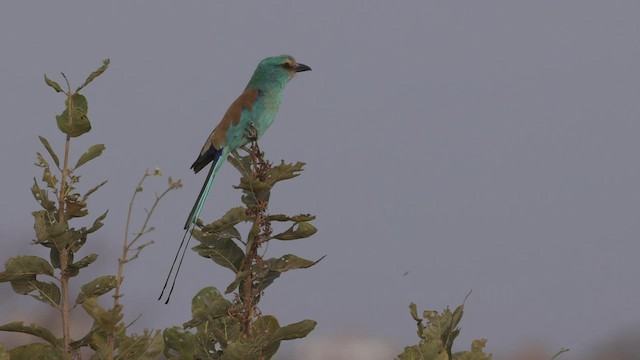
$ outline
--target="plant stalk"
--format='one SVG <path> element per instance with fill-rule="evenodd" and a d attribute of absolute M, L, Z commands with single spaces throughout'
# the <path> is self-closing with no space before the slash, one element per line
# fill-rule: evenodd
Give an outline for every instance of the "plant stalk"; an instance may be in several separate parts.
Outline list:
<path fill-rule="evenodd" d="M 64 349 L 66 353 L 71 354 L 70 340 L 70 321 L 69 316 L 70 312 L 68 300 L 69 294 L 69 276 L 67 272 L 69 261 L 68 249 L 65 246 L 57 249 L 59 253 L 61 274 L 60 280 L 61 292 L 61 299 L 60 310 L 62 318 L 63 338 Z M 70 141 L 70 136 L 66 135 L 65 151 L 60 191 L 59 196 L 59 223 L 66 223 L 65 210 L 65 201 L 67 189 L 67 178 L 69 174 L 69 170 L 68 165 L 69 161 Z M 69 104 L 71 109 L 71 96 L 69 96 Z M 70 108 L 68 111 L 71 114 Z"/>
<path fill-rule="evenodd" d="M 243 337 L 249 339 L 253 338 L 251 326 L 253 319 L 258 311 L 255 302 L 258 293 L 254 286 L 255 274 L 251 269 L 255 264 L 259 268 L 262 261 L 258 251 L 264 240 L 268 238 L 271 234 L 271 227 L 269 222 L 266 218 L 266 213 L 268 206 L 268 200 L 259 202 L 247 209 L 247 212 L 253 217 L 251 222 L 261 230 L 255 235 L 254 239 L 248 239 L 251 245 L 247 251 L 240 270 L 250 272 L 244 281 L 242 294 L 239 294 L 243 305 L 240 318 L 241 330 Z M 256 138 L 253 138 L 251 144 L 252 176 L 262 181 L 265 181 L 270 167 L 269 163 L 264 160 L 264 155 L 260 150 Z"/>
<path fill-rule="evenodd" d="M 71 354 L 70 340 L 70 318 L 69 320 L 70 311 L 68 302 L 69 292 L 69 276 L 67 272 L 69 261 L 69 256 L 67 246 L 63 246 L 57 249 L 59 253 L 60 261 L 61 279 L 60 277 L 61 297 L 60 311 L 62 316 L 63 338 L 64 349 L 67 354 Z M 64 158 L 59 196 L 59 223 L 63 224 L 67 223 L 67 219 L 65 215 L 66 206 L 65 202 L 68 189 L 67 184 L 67 179 L 70 173 L 69 166 L 70 140 L 72 138 L 66 134 Z M 68 98 L 67 110 L 69 123 L 72 123 L 73 95 L 69 89 L 67 94 Z"/>

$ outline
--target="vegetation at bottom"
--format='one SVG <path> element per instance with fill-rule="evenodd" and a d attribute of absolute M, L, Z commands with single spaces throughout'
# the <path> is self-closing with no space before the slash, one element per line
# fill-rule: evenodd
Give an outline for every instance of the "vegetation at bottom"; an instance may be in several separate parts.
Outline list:
<path fill-rule="evenodd" d="M 312 267 L 324 258 L 310 260 L 288 253 L 265 259 L 265 249 L 270 241 L 288 242 L 308 238 L 317 232 L 312 223 L 316 216 L 308 214 L 271 214 L 268 210 L 273 187 L 301 175 L 304 163 L 272 163 L 266 160 L 255 139 L 228 160 L 240 172 L 240 182 L 234 187 L 241 191 L 242 206 L 230 209 L 220 218 L 208 224 L 198 221 L 191 234 L 198 243 L 192 250 L 213 262 L 212 273 L 222 268 L 233 273 L 234 280 L 222 291 L 212 287 L 204 287 L 191 300 L 191 317 L 183 325 L 155 331 L 145 330 L 139 334 L 129 332 L 130 321 L 124 318 L 122 287 L 126 263 L 140 258 L 141 252 L 154 241 L 146 240 L 154 229 L 151 223 L 155 209 L 168 194 L 183 185 L 169 176 L 164 189 L 158 193 L 134 231 L 134 204 L 150 178 L 163 176 L 158 168 L 145 172 L 133 190 L 126 221 L 121 253 L 116 262 L 116 272 L 86 280 L 85 271 L 97 258 L 99 254 L 83 252 L 83 246 L 104 224 L 108 211 L 88 220 L 88 203 L 92 195 L 108 182 L 97 183 L 82 193 L 79 168 L 88 166 L 105 151 L 105 144 L 97 144 L 78 154 L 72 151 L 73 140 L 91 131 L 91 123 L 88 117 L 88 100 L 80 92 L 108 69 L 108 59 L 74 91 L 63 73 L 64 87 L 45 75 L 45 84 L 64 96 L 64 110 L 54 118 L 61 133 L 61 145 L 39 136 L 45 152 L 36 152 L 36 164 L 42 175 L 31 184 L 31 192 L 40 208 L 32 213 L 35 232 L 33 243 L 48 249 L 49 257 L 25 255 L 8 258 L 0 275 L 0 282 L 8 282 L 16 294 L 26 295 L 57 310 L 63 329 L 50 329 L 38 324 L 25 324 L 23 320 L 0 325 L 0 331 L 22 333 L 36 337 L 38 341 L 9 349 L 0 343 L 0 359 L 115 359 L 184 359 L 265 360 L 273 358 L 283 341 L 304 338 L 315 328 L 316 322 L 307 318 L 291 324 L 281 324 L 275 316 L 265 314 L 259 305 L 269 286 L 285 272 Z M 452 311 L 447 308 L 443 312 L 425 311 L 419 316 L 415 304 L 410 304 L 410 314 L 417 324 L 419 343 L 405 348 L 396 359 L 473 360 L 492 359 L 483 351 L 486 340 L 475 340 L 468 351 L 453 352 L 453 344 L 458 334 L 464 303 Z M 71 338 L 72 317 L 81 310 L 90 316 L 92 324 L 80 338 Z M 70 284 L 77 281 L 84 282 L 77 294 L 71 294 Z M 56 150 L 57 146 L 63 148 L 62 156 Z M 240 228 L 248 228 L 243 235 Z"/>
<path fill-rule="evenodd" d="M 409 307 L 411 316 L 417 322 L 417 334 L 420 340 L 417 345 L 409 346 L 404 349 L 403 353 L 397 356 L 396 360 L 489 360 L 493 357 L 484 353 L 484 349 L 487 339 L 474 340 L 469 351 L 453 352 L 454 341 L 460 332 L 459 324 L 462 318 L 464 307 L 464 303 L 456 308 L 453 312 L 447 307 L 444 311 L 440 312 L 429 310 L 425 310 L 419 317 L 416 304 L 411 303 Z"/>

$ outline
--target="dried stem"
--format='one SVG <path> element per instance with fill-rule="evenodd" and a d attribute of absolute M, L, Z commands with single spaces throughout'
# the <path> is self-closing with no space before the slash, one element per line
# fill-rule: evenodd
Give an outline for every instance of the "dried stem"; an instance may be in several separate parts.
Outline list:
<path fill-rule="evenodd" d="M 571 350 L 564 348 L 560 348 L 562 349 L 558 351 L 550 360 L 554 360 L 555 359 L 560 355 L 566 352 L 570 351 Z"/>
<path fill-rule="evenodd" d="M 143 190 L 142 186 L 146 178 L 151 175 L 146 171 L 137 185 L 131 198 L 128 209 L 127 218 L 125 226 L 124 240 L 123 243 L 122 254 L 120 258 L 118 258 L 118 265 L 117 278 L 114 296 L 114 308 L 119 304 L 119 299 L 121 296 L 120 291 L 120 287 L 122 283 L 123 279 L 123 273 L 124 265 L 126 262 L 127 255 L 130 245 L 128 240 L 129 236 L 129 230 L 133 206 L 137 195 L 139 193 Z"/>
<path fill-rule="evenodd" d="M 122 296 L 121 291 L 121 287 L 123 280 L 124 265 L 138 257 L 143 248 L 153 243 L 153 240 L 134 248 L 135 254 L 129 258 L 129 253 L 132 249 L 133 245 L 144 235 L 151 231 L 148 227 L 149 222 L 157 206 L 163 197 L 170 191 L 181 187 L 182 185 L 180 180 L 174 182 L 170 177 L 169 180 L 169 186 L 158 197 L 157 194 L 153 204 L 150 210 L 146 212 L 146 217 L 141 227 L 139 232 L 135 233 L 133 240 L 129 241 L 129 230 L 132 217 L 132 212 L 136 197 L 139 193 L 143 191 L 143 182 L 150 176 L 157 176 L 161 175 L 157 168 L 152 174 L 147 170 L 140 180 L 135 189 L 129 204 L 126 223 L 121 257 L 118 260 L 118 266 L 115 291 L 113 296 L 114 300 L 113 304 L 114 308 L 120 306 L 119 300 Z M 109 348 L 114 350 L 116 333 L 111 333 L 108 338 Z"/>

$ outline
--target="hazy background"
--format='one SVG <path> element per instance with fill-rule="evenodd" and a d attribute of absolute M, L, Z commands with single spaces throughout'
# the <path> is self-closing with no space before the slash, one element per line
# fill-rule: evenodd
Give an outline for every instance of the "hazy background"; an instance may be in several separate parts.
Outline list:
<path fill-rule="evenodd" d="M 143 313 L 133 330 L 168 327 L 190 319 L 190 298 L 204 286 L 226 287 L 233 275 L 190 251 L 170 305 L 156 301 L 182 231 L 182 226 L 205 177 L 188 171 L 206 137 L 244 87 L 260 58 L 287 52 L 314 69 L 290 82 L 278 118 L 260 144 L 271 160 L 306 161 L 304 176 L 282 184 L 273 197 L 272 212 L 316 213 L 319 232 L 309 240 L 286 244 L 286 250 L 308 258 L 328 257 L 312 269 L 285 274 L 268 290 L 260 309 L 288 324 L 306 318 L 318 320 L 317 329 L 298 345 L 344 333 L 386 340 L 398 349 L 417 342 L 414 323 L 407 313 L 409 301 L 434 310 L 459 305 L 471 288 L 458 346 L 467 346 L 472 338 L 489 338 L 488 350 L 497 353 L 534 341 L 551 349 L 572 348 L 566 359 L 591 352 L 602 341 L 640 322 L 639 300 L 640 128 L 640 1 L 348 1 L 101 1 L 13 2 L 0 4 L 0 107 L 2 114 L 0 137 L 2 261 L 19 254 L 48 255 L 42 248 L 27 245 L 34 236 L 31 213 L 38 208 L 28 188 L 41 171 L 33 166 L 36 151 L 44 151 L 37 136 L 46 136 L 61 155 L 63 139 L 53 118 L 63 110 L 63 98 L 44 85 L 43 72 L 56 79 L 63 70 L 76 86 L 108 56 L 113 61 L 109 70 L 86 89 L 93 131 L 71 144 L 75 157 L 95 143 L 106 143 L 104 156 L 81 168 L 83 191 L 106 178 L 110 182 L 90 202 L 91 215 L 82 225 L 109 208 L 106 224 L 84 247 L 81 254 L 101 251 L 99 260 L 76 280 L 76 288 L 100 273 L 115 273 L 129 197 L 144 169 L 159 166 L 165 174 L 184 180 L 184 189 L 171 193 L 153 218 L 155 244 L 126 268 L 124 305 L 129 321 Z M 231 166 L 223 167 L 201 217 L 211 221 L 239 202 L 239 193 L 231 188 L 238 176 Z M 48 306 L 15 294 L 3 283 L 0 323 L 18 320 Z M 147 184 L 144 200 L 150 205 L 154 189 L 163 189 L 165 181 Z M 278 256 L 284 247 L 271 244 L 268 255 Z M 142 204 L 135 210 L 139 220 L 143 215 Z"/>

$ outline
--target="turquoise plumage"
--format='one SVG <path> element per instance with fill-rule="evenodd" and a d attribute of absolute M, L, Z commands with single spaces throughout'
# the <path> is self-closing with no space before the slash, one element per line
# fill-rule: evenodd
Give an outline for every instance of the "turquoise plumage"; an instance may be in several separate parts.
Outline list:
<path fill-rule="evenodd" d="M 251 124 L 255 129 L 259 139 L 273 122 L 280 106 L 285 86 L 297 73 L 312 70 L 309 66 L 297 62 L 292 56 L 286 55 L 264 58 L 259 64 L 244 91 L 231 105 L 219 123 L 207 139 L 191 169 L 196 173 L 203 169 L 207 164 L 212 163 L 204 184 L 188 217 L 184 227 L 186 231 L 177 253 L 162 291 L 161 298 L 172 272 L 186 236 L 190 231 L 191 226 L 195 224 L 209 194 L 216 174 L 231 152 L 249 142 L 248 135 Z M 165 303 L 168 302 L 189 241 L 189 237 L 176 272 L 171 290 Z"/>

